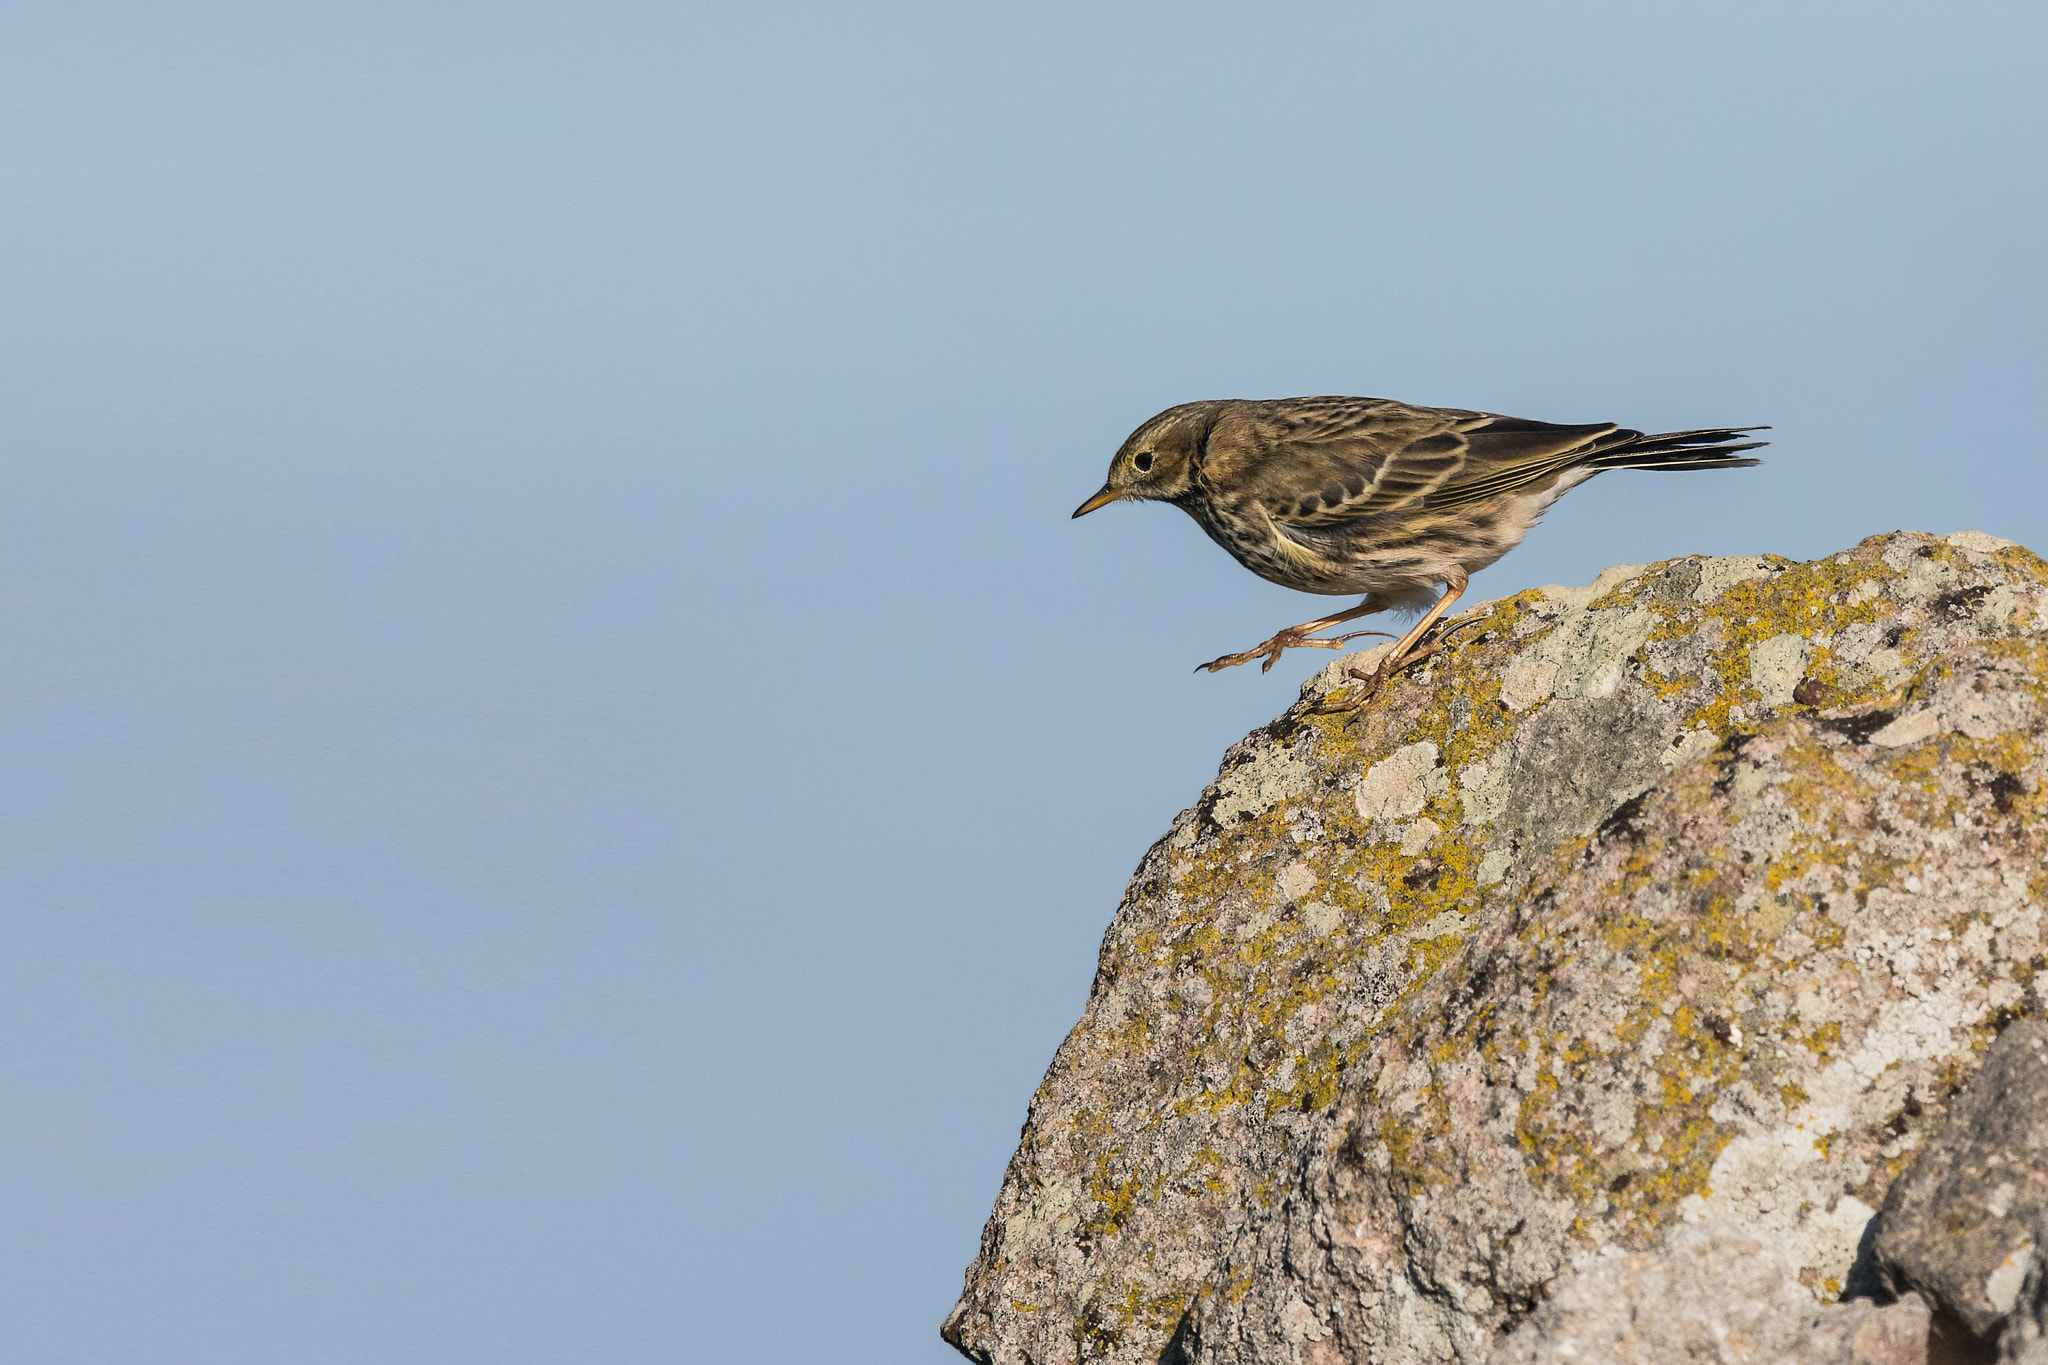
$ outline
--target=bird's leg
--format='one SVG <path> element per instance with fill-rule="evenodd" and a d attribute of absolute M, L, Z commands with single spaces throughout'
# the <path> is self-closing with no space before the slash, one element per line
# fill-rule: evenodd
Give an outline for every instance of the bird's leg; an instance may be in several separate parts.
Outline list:
<path fill-rule="evenodd" d="M 1285 649 L 1295 647 L 1341 649 L 1344 643 L 1361 635 L 1385 632 L 1356 632 L 1333 638 L 1309 638 L 1317 631 L 1387 609 L 1387 603 L 1369 594 L 1353 609 L 1285 629 L 1250 650 L 1221 657 L 1197 668 L 1212 672 L 1246 663 L 1263 656 L 1262 672 L 1269 671 Z"/>
<path fill-rule="evenodd" d="M 1376 695 L 1388 680 L 1402 669 L 1434 654 L 1448 644 L 1449 632 L 1441 639 L 1421 648 L 1418 644 L 1452 604 L 1462 595 L 1469 582 L 1468 576 L 1462 569 L 1454 569 L 1446 579 L 1444 592 L 1410 631 L 1395 644 L 1370 673 L 1360 673 L 1354 665 L 1349 675 L 1363 685 L 1357 696 L 1347 695 L 1330 709 L 1350 709 L 1362 706 Z"/>

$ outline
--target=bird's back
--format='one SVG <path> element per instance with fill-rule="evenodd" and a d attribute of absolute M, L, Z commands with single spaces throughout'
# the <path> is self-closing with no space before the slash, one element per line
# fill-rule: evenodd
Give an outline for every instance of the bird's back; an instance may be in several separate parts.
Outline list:
<path fill-rule="evenodd" d="M 1320 396 L 1265 401 L 1227 400 L 1215 404 L 1202 445 L 1195 486 L 1181 503 L 1215 540 L 1255 573 L 1291 588 L 1325 594 L 1372 593 L 1396 600 L 1421 600 L 1454 569 L 1475 573 L 1515 547 L 1554 499 L 1605 467 L 1697 468 L 1754 464 L 1732 456 L 1762 443 L 1737 441 L 1740 429 L 1724 429 L 1650 437 L 1609 423 L 1562 425 L 1462 409 L 1422 407 L 1384 399 Z"/>

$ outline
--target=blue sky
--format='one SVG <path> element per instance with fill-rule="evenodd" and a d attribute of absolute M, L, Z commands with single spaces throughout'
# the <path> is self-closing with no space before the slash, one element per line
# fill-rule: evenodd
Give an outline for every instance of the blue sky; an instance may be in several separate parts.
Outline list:
<path fill-rule="evenodd" d="M 1125 433 L 1159 408 L 1193 398 L 1345 392 L 1652 429 L 1772 423 L 1768 465 L 1739 475 L 1607 475 L 1568 497 L 1474 597 L 1691 552 L 1817 556 L 1897 526 L 2048 541 L 2048 490 L 2033 413 L 2047 366 L 2044 13 L 2020 4 L 1210 6 L 96 5 L 12 8 L 0 49 L 0 335 L 9 377 L 0 513 L 0 862 L 7 888 L 0 972 L 0 1355 L 48 1363 L 419 1365 L 950 1359 L 938 1338 L 1038 1076 L 1078 1012 L 1124 877 L 1237 737 L 1281 709 L 1320 657 L 1208 677 L 1192 666 L 1326 608 L 1246 574 L 1171 508 L 1121 508 L 1069 523 Z"/>

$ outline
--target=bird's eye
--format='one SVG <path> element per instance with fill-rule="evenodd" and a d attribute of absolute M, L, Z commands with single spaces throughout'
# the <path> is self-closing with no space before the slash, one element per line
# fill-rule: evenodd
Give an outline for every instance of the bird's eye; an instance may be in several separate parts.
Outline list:
<path fill-rule="evenodd" d="M 1149 452 L 1143 452 L 1134 457 L 1133 466 L 1140 473 L 1149 472 L 1153 465 L 1153 455 Z"/>

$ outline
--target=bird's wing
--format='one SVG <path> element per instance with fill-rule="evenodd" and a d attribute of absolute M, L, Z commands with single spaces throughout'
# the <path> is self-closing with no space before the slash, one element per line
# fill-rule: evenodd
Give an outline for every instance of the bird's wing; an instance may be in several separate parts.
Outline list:
<path fill-rule="evenodd" d="M 1466 441 L 1457 429 L 1463 414 L 1371 399 L 1317 398 L 1250 404 L 1223 416 L 1209 438 L 1201 476 L 1212 489 L 1257 505 L 1280 527 L 1324 526 L 1387 510 L 1428 492 L 1456 472 L 1464 460 Z"/>
<path fill-rule="evenodd" d="M 1640 439 L 1641 432 L 1620 429 L 1617 424 L 1561 425 L 1489 414 L 1463 433 L 1467 442 L 1467 458 L 1459 471 L 1428 492 L 1427 503 L 1431 509 L 1454 507 L 1539 484 L 1611 447 Z"/>
<path fill-rule="evenodd" d="M 1214 488 L 1232 488 L 1258 503 L 1280 528 L 1319 528 L 1385 513 L 1420 499 L 1464 501 L 1545 476 L 1576 460 L 1600 437 L 1615 430 L 1611 423 L 1569 428 L 1465 410 L 1418 407 L 1387 400 L 1330 397 L 1257 404 L 1225 416 L 1212 434 L 1202 476 Z"/>

